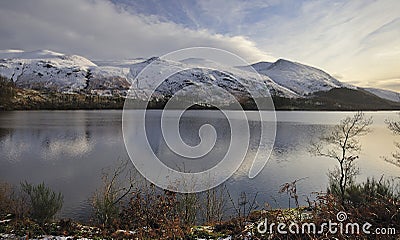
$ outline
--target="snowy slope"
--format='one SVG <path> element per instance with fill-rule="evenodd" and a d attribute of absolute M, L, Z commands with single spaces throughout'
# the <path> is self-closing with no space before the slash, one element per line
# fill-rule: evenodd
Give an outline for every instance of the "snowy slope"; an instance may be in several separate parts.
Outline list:
<path fill-rule="evenodd" d="M 149 76 L 143 76 L 135 82 L 131 91 L 135 91 L 136 95 L 144 98 L 154 86 L 152 81 L 168 70 L 172 69 L 177 72 L 168 78 L 156 91 L 159 96 L 172 96 L 178 91 L 188 86 L 194 85 L 203 87 L 204 91 L 195 91 L 201 97 L 209 96 L 206 90 L 211 85 L 216 85 L 223 88 L 238 97 L 248 97 L 248 89 L 254 93 L 256 97 L 268 96 L 271 94 L 291 98 L 299 97 L 296 93 L 277 84 L 268 77 L 256 73 L 214 64 L 203 59 L 188 59 L 178 62 L 163 60 L 157 57 L 148 59 L 110 60 L 93 62 L 83 57 L 72 55 L 67 55 L 46 50 L 27 52 L 15 50 L 0 51 L 0 74 L 12 80 L 20 87 L 34 89 L 44 89 L 65 92 L 82 92 L 92 94 L 112 94 L 127 91 L 134 80 L 142 70 L 152 62 L 155 67 Z M 210 68 L 199 68 L 198 65 L 206 65 Z"/>
<path fill-rule="evenodd" d="M 395 102 L 400 102 L 400 93 L 392 91 L 380 89 L 372 88 L 361 88 L 381 98 Z"/>
<path fill-rule="evenodd" d="M 146 74 L 140 78 L 135 80 L 133 87 L 134 95 L 144 97 L 150 94 L 147 90 L 153 88 L 156 84 L 151 80 L 159 79 L 165 72 L 172 71 L 176 73 L 171 76 L 157 88 L 157 94 L 162 95 L 173 95 L 178 91 L 188 86 L 200 86 L 202 90 L 194 92 L 200 97 L 209 97 L 211 93 L 207 92 L 210 85 L 216 85 L 226 90 L 237 97 L 248 97 L 248 91 L 252 92 L 254 97 L 261 97 L 270 96 L 270 94 L 291 98 L 298 97 L 298 95 L 289 90 L 278 85 L 266 76 L 220 65 L 201 59 L 188 59 L 178 62 L 163 60 L 155 57 L 144 62 L 132 65 L 130 69 L 133 79 L 148 63 L 152 62 L 152 72 Z M 207 69 L 201 66 L 207 65 Z M 211 96 L 214 98 L 218 98 L 218 96 Z M 193 95 L 193 92 L 188 93 Z"/>
<path fill-rule="evenodd" d="M 221 70 L 232 77 L 237 79 L 241 82 L 245 84 L 249 84 L 249 81 L 253 86 L 252 90 L 257 89 L 260 91 L 265 91 L 265 87 L 267 87 L 271 95 L 292 98 L 296 98 L 300 96 L 292 91 L 276 83 L 267 76 L 260 74 L 254 69 L 242 69 L 235 67 L 230 67 L 210 62 L 204 59 L 201 64 L 208 65 L 213 69 Z M 195 67 L 199 60 L 196 60 L 192 65 L 192 67 Z M 187 60 L 184 62 L 188 62 Z M 262 82 L 263 84 L 259 83 Z"/>
<path fill-rule="evenodd" d="M 18 86 L 26 88 L 45 88 L 63 91 L 71 89 L 79 89 L 84 87 L 86 83 L 86 79 L 85 76 L 88 69 L 97 65 L 87 59 L 79 56 L 73 55 L 70 56 L 45 50 L 40 51 L 29 52 L 17 51 L 2 51 L 0 54 L 0 74 L 14 81 Z"/>
<path fill-rule="evenodd" d="M 128 68 L 99 66 L 87 59 L 83 57 L 75 55 L 67 55 L 46 50 L 27 52 L 15 50 L 5 50 L 0 52 L 0 75 L 8 78 L 15 82 L 17 86 L 25 88 L 38 89 L 46 89 L 64 92 L 72 92 L 90 88 L 93 85 L 106 86 L 110 88 L 114 87 L 114 81 L 117 80 L 116 86 L 124 85 L 126 88 L 130 85 L 127 79 L 129 72 Z M 96 83 L 100 81 L 105 83 Z"/>
<path fill-rule="evenodd" d="M 156 94 L 160 97 L 170 96 L 188 86 L 202 86 L 204 90 L 194 92 L 200 96 L 210 96 L 206 89 L 213 84 L 223 88 L 237 97 L 248 97 L 248 90 L 252 91 L 258 97 L 273 95 L 288 98 L 294 98 L 305 97 L 309 94 L 341 87 L 356 89 L 356 87 L 342 83 L 323 71 L 313 67 L 281 59 L 273 63 L 267 62 L 259 62 L 250 66 L 232 67 L 223 66 L 204 59 L 196 58 L 189 58 L 178 62 L 163 60 L 157 57 L 147 59 L 139 58 L 135 59 L 92 61 L 81 56 L 64 54 L 46 50 L 27 52 L 19 50 L 1 50 L 0 55 L 0 75 L 10 79 L 15 82 L 17 86 L 25 88 L 57 91 L 62 92 L 108 95 L 126 95 L 128 88 L 138 97 L 145 98 L 154 86 L 154 81 L 166 72 L 173 70 L 177 72 L 167 78 L 157 89 Z M 382 98 L 399 102 L 398 93 L 377 89 L 367 89 L 366 90 Z M 141 75 L 137 80 L 138 74 L 151 63 L 156 67 L 146 76 Z M 204 65 L 208 68 L 198 67 Z"/>
<path fill-rule="evenodd" d="M 331 76 L 327 73 L 319 69 L 298 63 L 282 59 L 280 59 L 273 63 L 264 62 L 258 63 L 252 65 L 259 73 L 267 76 L 275 82 L 280 85 L 302 96 L 312 93 L 320 91 L 327 91 L 333 88 L 346 87 L 351 89 L 351 86 L 342 83 Z"/>

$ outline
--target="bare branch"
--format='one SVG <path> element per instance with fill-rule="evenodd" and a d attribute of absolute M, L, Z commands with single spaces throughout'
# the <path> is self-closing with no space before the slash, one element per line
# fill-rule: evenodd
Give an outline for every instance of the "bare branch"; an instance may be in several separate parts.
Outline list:
<path fill-rule="evenodd" d="M 344 203 L 345 190 L 359 172 L 355 165 L 354 161 L 359 157 L 355 155 L 361 151 L 361 147 L 358 138 L 371 132 L 370 127 L 372 123 L 372 118 L 366 118 L 362 112 L 358 112 L 353 116 L 344 118 L 339 124 L 334 127 L 330 133 L 322 135 L 319 139 L 319 143 L 312 143 L 310 152 L 317 156 L 325 157 L 335 159 L 339 164 L 334 170 L 330 172 L 330 177 L 339 185 L 342 201 Z"/>
<path fill-rule="evenodd" d="M 400 167 L 400 143 L 396 142 L 395 141 L 395 145 L 398 150 L 393 153 L 392 154 L 393 159 L 389 159 L 385 158 L 386 161 L 391 163 L 395 165 Z M 400 121 L 388 120 L 388 118 L 385 122 L 387 125 L 388 129 L 397 135 L 400 135 Z"/>

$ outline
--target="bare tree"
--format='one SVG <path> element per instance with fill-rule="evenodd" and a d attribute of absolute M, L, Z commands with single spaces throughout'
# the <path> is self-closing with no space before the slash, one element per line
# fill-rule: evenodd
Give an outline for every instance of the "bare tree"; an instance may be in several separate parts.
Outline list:
<path fill-rule="evenodd" d="M 395 142 L 395 145 L 398 150 L 396 152 L 392 153 L 393 158 L 391 159 L 385 158 L 385 160 L 395 165 L 400 167 L 400 144 L 399 142 Z M 391 130 L 394 134 L 399 135 L 400 135 L 400 121 L 386 120 L 386 123 L 390 131 Z"/>
<path fill-rule="evenodd" d="M 330 180 L 337 185 L 342 203 L 344 204 L 346 189 L 354 180 L 359 171 L 354 162 L 358 158 L 357 154 L 361 151 L 361 145 L 359 142 L 359 137 L 367 134 L 371 131 L 370 126 L 372 123 L 372 118 L 366 118 L 362 112 L 357 112 L 354 116 L 343 118 L 338 125 L 334 126 L 332 130 L 320 136 L 317 142 L 312 143 L 310 150 L 314 155 L 331 158 L 336 160 L 338 164 L 334 170 L 329 172 Z"/>

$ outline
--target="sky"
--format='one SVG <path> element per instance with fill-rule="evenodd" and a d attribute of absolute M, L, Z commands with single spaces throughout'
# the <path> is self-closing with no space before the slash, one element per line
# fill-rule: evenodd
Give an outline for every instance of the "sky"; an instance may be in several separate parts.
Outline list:
<path fill-rule="evenodd" d="M 82 55 L 92 60 L 119 59 L 160 56 L 182 48 L 204 46 L 220 48 L 235 53 L 250 63 L 261 61 L 273 61 L 282 58 L 321 68 L 342 81 L 364 87 L 376 87 L 400 92 L 400 1 L 396 0 L 333 0 L 329 1 L 305 0 L 255 0 L 251 1 L 233 0 L 83 0 L 37 0 L 33 1 L 15 0 L 1 0 L 0 5 L 0 49 L 18 49 L 29 51 L 44 49 L 70 54 Z"/>

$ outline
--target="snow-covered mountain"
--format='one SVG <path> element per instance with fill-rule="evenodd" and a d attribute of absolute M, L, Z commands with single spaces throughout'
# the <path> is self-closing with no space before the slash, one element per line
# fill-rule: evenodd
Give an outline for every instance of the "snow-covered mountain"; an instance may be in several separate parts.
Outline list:
<path fill-rule="evenodd" d="M 92 61 L 81 56 L 64 54 L 46 50 L 28 52 L 17 50 L 2 50 L 0 54 L 0 75 L 12 80 L 18 87 L 62 92 L 107 95 L 126 95 L 129 88 L 139 97 L 145 97 L 149 94 L 149 90 L 154 84 L 153 80 L 160 76 L 168 69 L 172 69 L 177 72 L 167 78 L 157 89 L 156 93 L 161 96 L 170 96 L 187 86 L 202 86 L 217 85 L 238 97 L 247 97 L 247 88 L 257 93 L 257 97 L 267 96 L 270 94 L 286 98 L 304 98 L 321 91 L 328 91 L 334 88 L 346 88 L 357 89 L 356 87 L 342 83 L 325 72 L 316 68 L 281 59 L 273 63 L 265 62 L 256 63 L 250 66 L 230 67 L 216 65 L 203 59 L 191 58 L 177 62 L 164 60 L 154 57 L 149 59 L 137 58 L 139 59 Z M 373 89 L 364 89 L 382 98 L 398 101 L 396 93 Z M 137 79 L 138 74 L 151 63 L 156 66 L 156 70 L 150 73 L 151 77 Z M 210 64 L 211 68 L 199 68 L 197 64 Z M 209 96 L 209 93 L 200 91 L 195 94 Z M 258 73 L 250 70 L 252 66 Z"/>
<path fill-rule="evenodd" d="M 63 92 L 75 92 L 84 89 L 92 90 L 110 88 L 126 88 L 130 86 L 128 80 L 129 68 L 106 66 L 99 66 L 87 59 L 83 57 L 75 55 L 67 55 L 46 50 L 30 52 L 11 50 L 0 51 L 0 75 L 1 75 L 15 82 L 18 87 L 33 89 L 53 90 Z"/>
<path fill-rule="evenodd" d="M 275 82 L 280 85 L 302 96 L 304 96 L 315 92 L 322 91 L 327 91 L 333 88 L 339 88 L 344 87 L 349 88 L 353 88 L 355 87 L 342 83 L 325 72 L 319 69 L 298 63 L 282 59 L 280 59 L 273 63 L 265 62 L 256 63 L 251 66 L 261 74 L 265 75 L 269 77 Z"/>

